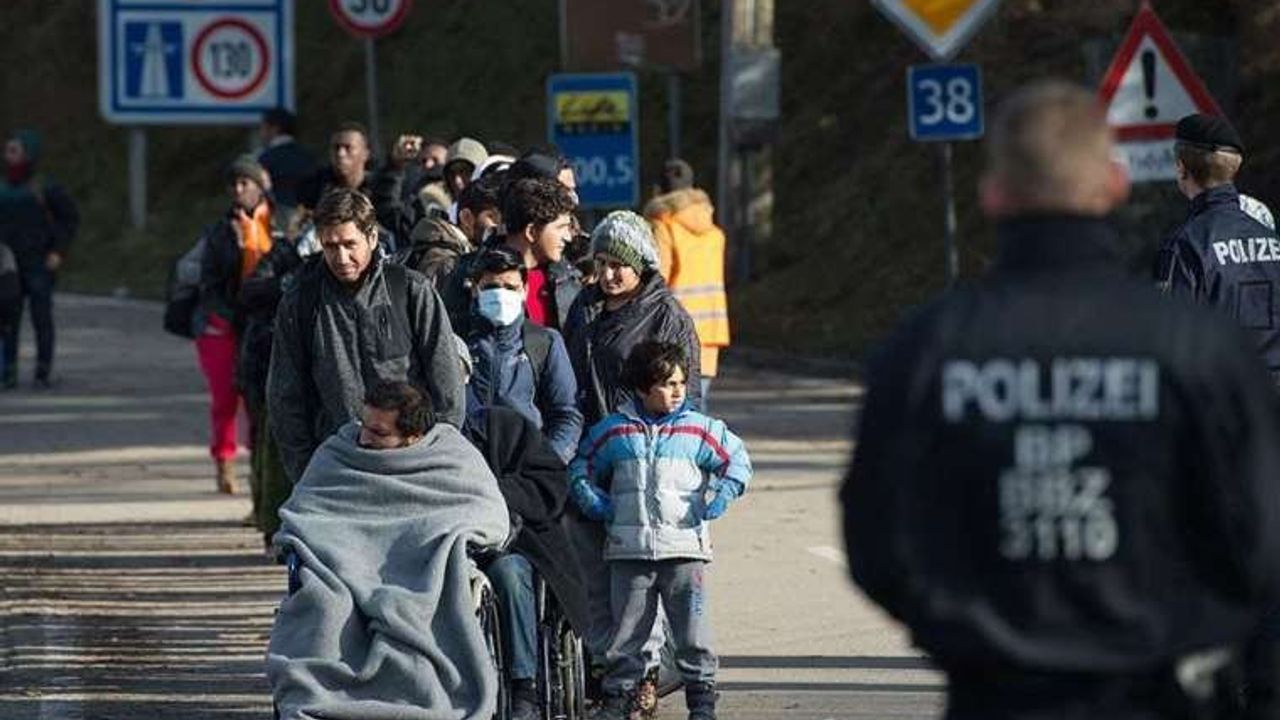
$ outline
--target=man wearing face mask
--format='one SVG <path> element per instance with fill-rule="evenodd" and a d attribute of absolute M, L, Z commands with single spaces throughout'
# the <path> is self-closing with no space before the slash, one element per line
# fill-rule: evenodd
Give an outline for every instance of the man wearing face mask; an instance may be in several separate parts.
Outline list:
<path fill-rule="evenodd" d="M 495 405 L 515 410 L 538 426 L 560 459 L 567 463 L 573 458 L 582 430 L 582 415 L 576 407 L 577 384 L 564 342 L 557 331 L 532 323 L 525 315 L 526 286 L 528 271 L 519 255 L 503 245 L 483 250 L 472 265 L 471 281 L 473 300 L 473 315 L 466 339 L 474 368 L 466 391 L 468 415 Z"/>

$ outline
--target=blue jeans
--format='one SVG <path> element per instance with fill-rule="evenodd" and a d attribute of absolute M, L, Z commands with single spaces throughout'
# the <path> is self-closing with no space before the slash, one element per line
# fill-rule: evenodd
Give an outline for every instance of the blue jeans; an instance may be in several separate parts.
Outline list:
<path fill-rule="evenodd" d="M 490 563 L 485 572 L 493 586 L 498 599 L 503 626 L 510 678 L 514 680 L 530 680 L 536 678 L 536 598 L 534 592 L 533 569 L 527 558 L 515 553 L 509 553 Z"/>
<path fill-rule="evenodd" d="M 16 318 L 9 328 L 3 346 L 4 359 L 0 364 L 4 370 L 6 378 L 16 378 L 22 305 L 29 302 L 32 325 L 35 331 L 37 356 L 35 376 L 39 378 L 47 378 L 51 370 L 54 351 L 54 332 L 52 306 L 54 275 L 41 264 L 19 268 L 22 293 Z"/>

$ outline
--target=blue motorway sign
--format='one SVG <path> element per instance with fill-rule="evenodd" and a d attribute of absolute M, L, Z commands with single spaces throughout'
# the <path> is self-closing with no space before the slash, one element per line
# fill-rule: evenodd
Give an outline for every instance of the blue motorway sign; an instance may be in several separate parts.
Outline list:
<path fill-rule="evenodd" d="M 548 139 L 573 163 L 581 205 L 588 208 L 634 206 L 639 203 L 638 134 L 638 108 L 635 76 L 630 73 L 605 74 L 560 74 L 549 76 L 547 83 L 547 109 Z"/>
<path fill-rule="evenodd" d="M 99 91 L 101 115 L 109 122 L 127 124 L 250 124 L 258 122 L 266 109 L 292 106 L 294 85 L 292 44 L 293 0 L 99 0 Z"/>
<path fill-rule="evenodd" d="M 981 75 L 979 66 L 972 64 L 950 64 L 946 65 L 916 65 L 909 68 L 907 78 L 908 109 L 911 139 L 919 141 L 939 141 L 970 140 L 982 137 L 984 129 Z"/>

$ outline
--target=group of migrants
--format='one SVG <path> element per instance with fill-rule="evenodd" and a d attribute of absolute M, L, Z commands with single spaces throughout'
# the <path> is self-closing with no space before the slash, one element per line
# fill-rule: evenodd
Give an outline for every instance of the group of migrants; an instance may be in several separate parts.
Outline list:
<path fill-rule="evenodd" d="M 329 162 L 319 167 L 295 138 L 292 115 L 272 110 L 261 125 L 265 149 L 231 162 L 225 179 L 231 206 L 201 237 L 199 296 L 190 328 L 211 398 L 211 448 L 219 491 L 236 493 L 237 413 L 242 401 L 249 420 L 252 516 L 269 549 L 301 558 L 303 585 L 282 604 L 268 655 L 268 672 L 282 716 L 367 717 L 383 703 L 432 705 L 479 718 L 493 712 L 492 683 L 461 664 L 479 653 L 474 621 L 452 626 L 443 617 L 462 606 L 439 595 L 467 585 L 454 549 L 500 541 L 506 551 L 483 561 L 502 606 L 512 718 L 538 718 L 533 577 L 537 572 L 556 592 L 588 649 L 598 686 L 595 716 L 607 719 L 653 714 L 659 645 L 670 646 L 692 720 L 715 718 L 717 659 L 712 650 L 703 572 L 712 555 L 707 526 L 746 490 L 752 471 L 743 443 L 720 421 L 703 414 L 720 349 L 730 343 L 723 270 L 725 240 L 687 162 L 670 160 L 644 216 L 628 211 L 609 212 L 588 234 L 582 227 L 572 165 L 552 149 L 517 150 L 464 137 L 451 143 L 401 135 L 380 168 L 372 169 L 369 137 L 358 123 L 342 124 L 330 137 Z M 436 619 L 405 621 L 408 608 L 435 607 Z M 507 508 L 495 524 L 490 500 L 499 490 Z M 367 633 L 355 644 L 354 617 Z"/>
<path fill-rule="evenodd" d="M 985 278 L 959 287 L 917 311 L 897 329 L 869 363 L 857 448 L 841 494 L 851 576 L 871 598 L 910 629 L 912 638 L 948 676 L 947 717 L 952 720 L 1079 718 L 1194 720 L 1280 717 L 1280 296 L 1280 245 L 1269 213 L 1234 187 L 1246 148 L 1238 132 L 1220 116 L 1191 115 L 1177 123 L 1174 147 L 1178 189 L 1190 202 L 1189 216 L 1162 242 L 1153 279 L 1126 275 L 1110 215 L 1128 199 L 1129 181 L 1096 95 L 1066 83 L 1046 82 L 1021 90 L 1006 101 L 989 131 L 980 203 L 996 224 L 1001 252 Z"/>

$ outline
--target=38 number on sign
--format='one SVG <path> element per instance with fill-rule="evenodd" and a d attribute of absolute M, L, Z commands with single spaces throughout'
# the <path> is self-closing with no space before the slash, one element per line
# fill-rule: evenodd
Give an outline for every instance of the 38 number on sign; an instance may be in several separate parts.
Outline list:
<path fill-rule="evenodd" d="M 966 140 L 981 137 L 983 131 L 981 75 L 978 66 L 970 64 L 932 65 L 913 66 L 908 73 L 908 106 L 911 128 L 911 137 L 916 140 L 936 141 Z"/>
<path fill-rule="evenodd" d="M 919 116 L 919 121 L 922 125 L 931 126 L 945 121 L 956 124 L 966 124 L 972 120 L 976 112 L 974 100 L 974 88 L 967 78 L 957 77 L 944 82 L 934 79 L 923 80 L 918 85 L 924 96 L 925 112 Z"/>

